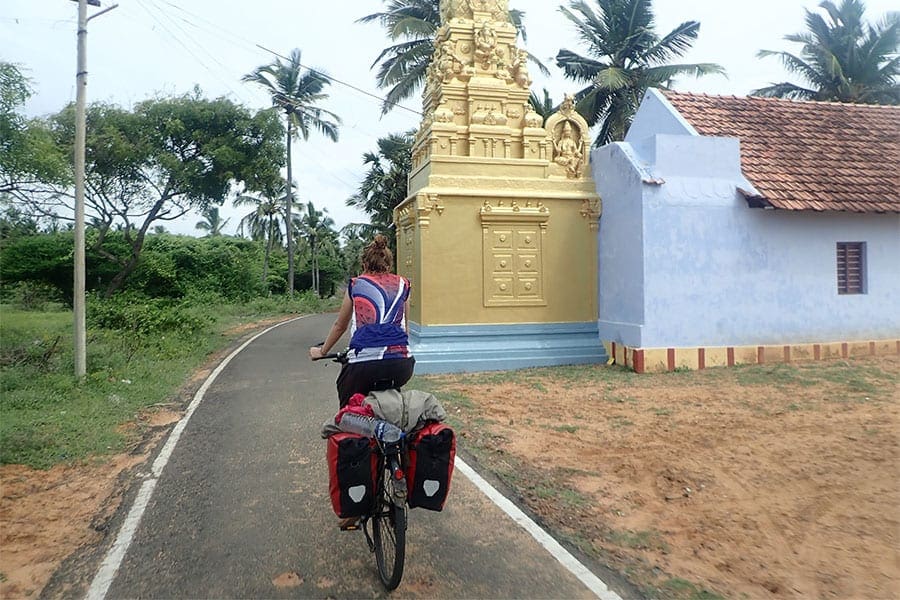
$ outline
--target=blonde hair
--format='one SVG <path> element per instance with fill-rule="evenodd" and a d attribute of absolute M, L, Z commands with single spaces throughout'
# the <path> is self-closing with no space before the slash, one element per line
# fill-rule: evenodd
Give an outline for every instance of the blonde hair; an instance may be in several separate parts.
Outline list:
<path fill-rule="evenodd" d="M 387 238 L 381 234 L 376 234 L 372 242 L 367 245 L 362 252 L 361 261 L 363 270 L 367 272 L 378 273 L 386 273 L 391 271 L 393 264 L 393 255 L 387 244 Z"/>

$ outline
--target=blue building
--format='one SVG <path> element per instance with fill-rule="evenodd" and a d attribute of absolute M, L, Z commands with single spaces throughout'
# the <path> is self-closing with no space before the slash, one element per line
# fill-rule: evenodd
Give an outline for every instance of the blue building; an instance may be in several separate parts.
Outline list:
<path fill-rule="evenodd" d="M 640 372 L 759 362 L 772 362 L 900 352 L 900 107 L 696 95 L 648 90 L 624 142 L 607 145 L 592 153 L 593 174 L 603 205 L 599 228 L 598 328 L 601 340 L 611 343 L 616 361 Z"/>

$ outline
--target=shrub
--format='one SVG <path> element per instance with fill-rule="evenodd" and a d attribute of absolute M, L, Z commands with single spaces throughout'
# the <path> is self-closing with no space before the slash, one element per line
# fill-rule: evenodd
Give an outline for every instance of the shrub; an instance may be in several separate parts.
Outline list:
<path fill-rule="evenodd" d="M 285 277 L 279 275 L 269 274 L 266 280 L 266 287 L 270 294 L 284 294 L 287 289 L 287 281 Z"/>
<path fill-rule="evenodd" d="M 4 285 L 2 289 L 2 298 L 3 302 L 23 310 L 32 311 L 41 311 L 51 308 L 50 304 L 57 304 L 63 302 L 63 296 L 55 286 L 37 281 L 21 281 L 8 285 Z"/>
<path fill-rule="evenodd" d="M 190 310 L 191 306 L 174 302 L 168 299 L 149 298 L 133 294 L 123 293 L 108 299 L 102 299 L 93 295 L 87 305 L 87 319 L 90 327 L 136 333 L 143 336 L 168 332 L 187 334 L 194 334 L 204 330 L 215 320 L 202 310 Z"/>
<path fill-rule="evenodd" d="M 207 294 L 215 294 L 227 300 L 245 301 L 266 292 L 261 281 L 262 256 L 259 245 L 247 240 L 224 236 L 200 238 L 162 234 L 149 237 L 143 251 L 140 265 L 126 285 L 127 289 L 156 297 L 177 298 Z"/>
<path fill-rule="evenodd" d="M 5 284 L 25 282 L 53 288 L 61 294 L 67 304 L 71 305 L 73 293 L 74 250 L 74 236 L 70 231 L 58 233 L 23 237 L 4 244 L 0 256 L 0 273 Z"/>

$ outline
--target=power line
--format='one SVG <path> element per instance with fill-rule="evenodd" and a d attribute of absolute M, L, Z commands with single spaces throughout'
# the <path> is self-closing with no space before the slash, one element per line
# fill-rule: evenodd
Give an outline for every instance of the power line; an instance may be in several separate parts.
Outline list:
<path fill-rule="evenodd" d="M 234 39 L 253 47 L 257 48 L 286 60 L 290 60 L 289 58 L 260 44 L 248 39 L 198 15 L 187 10 L 168 0 L 157 0 L 163 3 L 170 6 L 179 11 L 194 18 L 205 22 L 228 35 Z M 390 102 L 385 98 L 369 92 L 363 89 L 336 78 L 315 68 L 306 65 L 300 64 L 300 66 L 312 72 L 317 73 L 333 82 L 346 87 L 364 95 L 377 100 L 382 104 L 390 104 L 396 107 L 420 116 L 424 116 L 421 112 L 407 107 L 396 102 Z M 199 25 L 184 17 L 180 19 L 199 29 L 205 29 Z"/>
<path fill-rule="evenodd" d="M 175 28 L 183 34 L 187 39 L 192 40 L 197 48 L 198 48 L 216 64 L 221 68 L 223 73 L 229 73 L 229 68 L 225 65 L 212 53 L 207 49 L 205 45 L 198 42 L 178 22 L 180 20 L 186 22 L 184 19 L 177 19 L 171 15 L 157 4 L 158 0 L 149 0 L 159 11 L 161 15 L 168 19 Z M 235 91 L 225 80 L 221 80 L 232 93 L 246 101 L 247 97 Z"/>
<path fill-rule="evenodd" d="M 292 60 L 279 53 L 269 49 L 259 44 L 254 43 L 241 36 L 226 29 L 204 18 L 189 12 L 168 0 L 147 0 L 155 3 L 159 2 L 167 5 L 208 24 L 248 47 L 265 51 L 285 60 Z M 333 77 L 317 69 L 297 63 L 303 68 L 316 73 L 329 80 L 383 103 L 385 99 L 346 82 Z M 358 183 L 359 174 L 340 166 L 340 169 L 358 181 L 352 184 L 334 173 L 329 169 L 322 170 L 338 183 L 349 188 L 355 188 Z M 185 16 L 176 18 L 199 30 L 215 34 L 209 28 L 203 27 Z M 301 150 L 307 160 L 324 167 L 317 154 L 313 153 L 308 154 Z M 344 129 L 344 133 L 355 133 L 362 130 L 357 126 L 349 126 Z M 407 111 L 420 116 L 422 113 L 399 104 L 393 104 Z M 370 132 L 367 137 L 376 137 Z M 180 31 L 186 33 L 184 29 L 179 27 Z M 215 59 L 217 63 L 221 65 L 219 61 Z M 175 17 L 168 16 L 173 20 Z"/>
<path fill-rule="evenodd" d="M 217 74 L 199 57 L 154 14 L 142 0 L 137 0 L 137 2 L 160 27 L 163 31 L 188 53 L 192 57 L 208 72 L 215 77 L 233 94 L 237 97 L 241 96 L 231 86 L 231 85 Z M 159 8 L 154 5 L 154 8 Z"/>
<path fill-rule="evenodd" d="M 384 98 L 371 93 L 334 77 L 316 69 L 300 63 L 296 63 L 300 66 L 318 74 L 334 82 L 376 99 L 384 103 L 391 104 L 396 107 L 418 115 L 423 117 L 423 113 L 407 107 L 395 102 L 389 102 Z M 286 60 L 292 60 L 287 57 L 273 50 L 267 48 L 259 44 L 254 44 L 259 48 L 276 56 Z"/>

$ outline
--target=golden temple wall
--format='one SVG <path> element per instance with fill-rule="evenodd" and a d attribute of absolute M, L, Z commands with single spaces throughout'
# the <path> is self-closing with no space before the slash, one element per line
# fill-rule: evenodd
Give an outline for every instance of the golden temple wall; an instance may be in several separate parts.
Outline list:
<path fill-rule="evenodd" d="M 495 361 L 485 368 L 504 368 L 502 345 L 523 331 L 518 325 L 538 325 L 523 333 L 520 366 L 605 360 L 605 352 L 596 334 L 597 234 L 600 205 L 588 164 L 590 141 L 586 122 L 576 113 L 570 97 L 546 122 L 527 104 L 530 82 L 524 52 L 516 48 L 516 31 L 506 18 L 506 2 L 494 0 L 453 0 L 440 3 L 444 21 L 435 38 L 435 49 L 424 94 L 424 116 L 414 145 L 408 197 L 394 212 L 398 238 L 398 271 L 412 281 L 410 320 L 413 324 L 412 346 L 419 365 L 427 364 L 429 351 L 443 358 L 435 359 L 436 370 L 459 370 L 451 364 L 458 333 L 465 330 L 467 354 Z M 545 349 L 528 354 L 531 346 Z M 416 342 L 427 339 L 418 350 Z"/>

